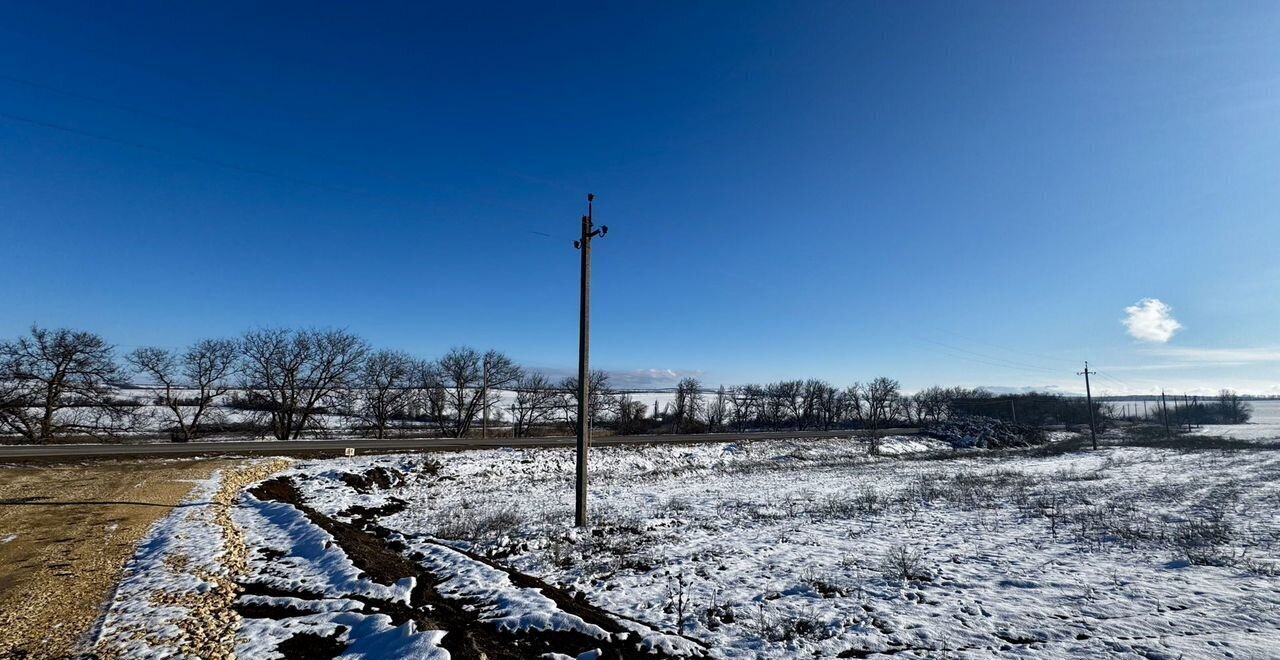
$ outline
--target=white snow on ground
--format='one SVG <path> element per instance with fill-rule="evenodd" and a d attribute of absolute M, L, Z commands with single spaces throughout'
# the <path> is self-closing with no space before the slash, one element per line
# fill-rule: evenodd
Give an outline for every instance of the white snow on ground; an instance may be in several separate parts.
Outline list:
<path fill-rule="evenodd" d="M 554 601 L 533 588 L 515 586 L 507 573 L 429 538 L 410 537 L 401 539 L 407 546 L 406 554 L 420 556 L 418 563 L 432 574 L 450 577 L 435 587 L 443 597 L 465 601 L 475 608 L 479 620 L 501 631 L 513 632 L 534 631 L 571 631 L 602 640 L 610 639 L 609 632 L 559 608 Z M 349 467 L 355 464 L 357 473 L 368 465 L 348 459 L 337 461 L 311 463 L 283 474 L 294 476 L 308 496 L 308 503 L 323 514 L 338 517 L 353 505 L 378 506 L 386 503 L 386 494 L 359 494 L 340 481 L 344 470 L 333 468 L 334 464 Z M 686 639 L 656 631 L 640 623 L 622 621 L 641 648 L 659 650 L 672 655 L 695 655 L 699 650 L 698 645 Z"/>
<path fill-rule="evenodd" d="M 934 451 L 948 451 L 952 449 L 951 445 L 946 442 L 922 436 L 888 436 L 881 439 L 878 450 L 880 455 L 887 456 L 893 456 Z"/>
<path fill-rule="evenodd" d="M 379 614 L 365 615 L 351 610 L 319 613 L 280 620 L 250 618 L 242 620 L 237 636 L 236 656 L 241 658 L 266 659 L 283 657 L 275 648 L 297 633 L 310 633 L 327 637 L 341 630 L 338 638 L 350 644 L 338 658 L 354 660 L 358 659 L 409 658 L 428 660 L 448 660 L 449 654 L 438 646 L 445 633 L 441 631 L 417 632 L 410 621 L 398 627 L 392 626 L 390 617 Z"/>
<path fill-rule="evenodd" d="M 380 585 L 366 578 L 341 549 L 330 534 L 308 520 L 304 513 L 289 504 L 263 501 L 245 492 L 231 518 L 243 532 L 246 545 L 252 549 L 243 581 L 318 596 L 313 599 L 241 595 L 238 603 L 285 606 L 313 614 L 278 620 L 262 618 L 244 618 L 237 633 L 236 653 L 240 658 L 282 658 L 276 646 L 299 632 L 328 637 L 338 632 L 338 638 L 350 644 L 341 658 L 447 658 L 449 654 L 437 646 L 445 631 L 418 631 L 411 620 L 395 627 L 389 615 L 362 612 L 364 604 L 347 596 L 364 596 L 387 601 L 408 603 L 415 581 L 409 576 L 393 585 Z"/>
<path fill-rule="evenodd" d="M 584 593 L 596 605 L 659 630 L 682 633 L 709 644 L 714 655 L 727 658 L 862 657 L 908 649 L 920 656 L 973 658 L 1032 657 L 1269 658 L 1280 648 L 1280 451 L 1183 451 L 1130 447 L 1039 457 L 968 452 L 943 461 L 868 457 L 863 442 L 798 440 L 683 446 L 609 447 L 592 450 L 593 532 L 572 530 L 572 450 L 486 450 L 426 456 L 369 457 L 297 464 L 292 472 L 319 475 L 338 466 L 355 471 L 381 464 L 408 472 L 407 484 L 376 495 L 359 496 L 332 478 L 300 481 L 309 503 L 332 516 L 356 501 L 374 507 L 389 494 L 409 501 L 408 509 L 380 522 L 409 536 L 446 538 L 473 552 L 492 553 L 519 570 Z"/>
<path fill-rule="evenodd" d="M 203 576 L 226 574 L 219 561 L 224 550 L 222 533 L 209 514 L 210 501 L 219 489 L 221 473 L 216 471 L 209 479 L 198 482 L 189 497 L 169 515 L 155 523 L 141 542 L 138 551 L 126 567 L 125 574 L 100 624 L 99 638 L 107 648 L 126 657 L 160 657 L 180 655 L 180 623 L 192 614 L 192 610 L 173 595 L 205 593 L 217 586 Z"/>
<path fill-rule="evenodd" d="M 1194 429 L 1194 434 L 1223 437 L 1248 441 L 1280 441 L 1280 401 L 1268 400 L 1246 402 L 1253 412 L 1249 423 L 1234 425 L 1207 425 Z"/>
<path fill-rule="evenodd" d="M 1256 424 L 1243 424 L 1241 425 L 1208 425 L 1195 429 L 1194 433 L 1203 435 L 1254 441 L 1280 440 L 1280 425 Z"/>
<path fill-rule="evenodd" d="M 277 502 L 265 502 L 246 492 L 232 515 L 233 522 L 244 532 L 246 545 L 259 551 L 250 560 L 250 575 L 253 581 L 288 591 L 319 591 L 328 595 L 361 595 L 387 601 L 408 603 L 415 582 L 409 577 L 394 585 L 380 585 L 366 578 L 337 545 L 329 533 L 311 523 L 303 513 L 293 506 Z M 266 560 L 263 549 L 276 556 Z"/>
<path fill-rule="evenodd" d="M 420 543 L 413 547 L 424 555 L 420 563 L 435 574 L 453 576 L 438 586 L 442 595 L 482 602 L 480 619 L 503 631 L 525 631 L 530 630 L 561 631 L 574 630 L 598 639 L 608 639 L 609 633 L 600 627 L 586 622 L 579 617 L 559 610 L 554 601 L 542 595 L 535 589 L 522 589 L 511 584 L 508 574 L 464 555 L 456 550 L 430 543 Z"/>
<path fill-rule="evenodd" d="M 186 657 L 181 626 L 189 617 L 202 616 L 193 609 L 198 596 L 218 587 L 209 578 L 219 576 L 332 595 L 331 599 L 308 600 L 242 595 L 240 602 L 292 606 L 312 614 L 283 621 L 244 619 L 236 636 L 238 657 L 267 659 L 281 657 L 274 647 L 299 631 L 329 636 L 341 629 L 340 639 L 350 644 L 342 658 L 448 658 L 437 646 L 442 631 L 415 632 L 412 621 L 396 628 L 387 615 L 361 613 L 365 604 L 339 596 L 353 594 L 406 603 L 414 584 L 411 578 L 394 585 L 380 585 L 363 578 L 344 553 L 332 543 L 332 537 L 309 521 L 292 506 L 260 501 L 246 493 L 231 515 L 249 547 L 259 549 L 248 561 L 248 576 L 231 576 L 222 561 L 227 549 L 222 529 L 213 519 L 211 500 L 220 488 L 221 472 L 198 484 L 185 502 L 154 525 L 143 540 L 101 622 L 98 637 L 103 650 L 125 657 Z M 280 555 L 269 560 L 262 555 L 262 549 L 274 550 Z"/>

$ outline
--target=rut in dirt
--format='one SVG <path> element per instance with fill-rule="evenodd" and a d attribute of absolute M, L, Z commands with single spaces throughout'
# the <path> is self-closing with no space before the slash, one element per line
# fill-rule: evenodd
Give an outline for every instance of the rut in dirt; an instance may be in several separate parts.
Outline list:
<path fill-rule="evenodd" d="M 355 507 L 345 512 L 353 516 L 352 524 L 326 516 L 305 505 L 295 484 L 290 477 L 275 477 L 248 491 L 258 499 L 291 505 L 304 514 L 309 521 L 329 533 L 351 562 L 375 582 L 389 585 L 410 576 L 417 580 L 408 604 L 354 595 L 341 596 L 363 602 L 366 610 L 388 615 L 396 626 L 412 620 L 418 629 L 447 631 L 439 644 L 454 658 L 497 660 L 536 660 L 551 652 L 573 657 L 598 649 L 604 658 L 627 660 L 660 660 L 677 657 L 650 649 L 640 650 L 636 634 L 621 623 L 616 616 L 535 577 L 501 566 L 483 557 L 446 546 L 440 546 L 505 573 L 514 587 L 537 589 L 560 609 L 610 633 L 607 640 L 570 630 L 501 630 L 479 617 L 486 603 L 466 598 L 444 597 L 437 587 L 452 576 L 433 573 L 406 557 L 404 544 L 392 539 L 393 533 L 377 524 L 375 519 L 403 509 L 405 503 L 394 499 L 378 509 Z M 276 649 L 287 657 L 332 658 L 342 653 L 341 643 L 332 638 L 307 639 Z M 284 619 L 309 613 L 289 607 L 237 604 L 237 608 L 243 617 Z M 242 584 L 246 594 L 291 597 L 309 600 L 334 597 L 315 593 L 285 591 L 253 583 Z M 706 657 L 703 652 L 681 657 Z"/>

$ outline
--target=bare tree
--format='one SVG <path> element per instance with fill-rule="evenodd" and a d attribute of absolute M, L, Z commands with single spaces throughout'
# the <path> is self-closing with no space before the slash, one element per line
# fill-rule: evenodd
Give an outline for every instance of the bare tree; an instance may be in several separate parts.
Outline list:
<path fill-rule="evenodd" d="M 1218 406 L 1224 422 L 1228 424 L 1242 424 L 1248 422 L 1252 414 L 1252 406 L 1245 402 L 1235 390 L 1223 389 L 1218 394 Z"/>
<path fill-rule="evenodd" d="M 913 422 L 913 406 L 911 396 L 899 393 L 890 403 L 889 408 L 889 414 L 886 419 L 889 420 L 903 420 L 910 426 Z"/>
<path fill-rule="evenodd" d="M 592 369 L 589 375 L 589 396 L 590 419 L 593 424 L 600 421 L 604 415 L 611 407 L 610 403 L 613 395 L 607 371 Z M 565 421 L 571 425 L 576 425 L 579 391 L 578 380 L 577 376 L 567 376 L 560 383 L 562 409 L 565 413 Z"/>
<path fill-rule="evenodd" d="M 112 347 L 96 334 L 62 328 L 51 330 L 33 326 L 28 335 L 0 344 L 0 427 L 32 443 L 51 441 L 63 434 L 76 432 L 94 435 L 109 435 L 125 429 L 131 411 L 121 407 L 111 400 L 112 384 L 124 379 L 113 358 Z"/>
<path fill-rule="evenodd" d="M 376 438 L 385 438 L 392 417 L 403 413 L 413 395 L 413 385 L 415 373 L 415 360 L 407 353 L 390 350 L 380 350 L 370 355 L 363 363 L 356 377 L 358 391 L 356 409 L 366 424 L 373 429 Z"/>
<path fill-rule="evenodd" d="M 495 349 L 482 354 L 471 347 L 455 347 L 436 362 L 430 370 L 434 372 L 433 394 L 429 397 L 431 413 L 442 433 L 451 437 L 462 437 L 469 431 L 472 424 L 487 403 L 485 385 L 489 394 L 514 382 L 520 377 L 522 370 L 509 358 Z"/>
<path fill-rule="evenodd" d="M 922 424 L 927 421 L 936 423 L 946 416 L 949 398 L 946 391 L 942 387 L 935 386 L 919 391 L 912 395 L 913 403 L 916 413 L 916 422 Z"/>
<path fill-rule="evenodd" d="M 776 399 L 778 405 L 781 409 L 783 416 L 779 423 L 788 419 L 796 425 L 797 430 L 803 430 L 805 425 L 803 405 L 803 396 L 804 382 L 800 380 L 780 381 L 770 386 L 772 393 L 770 397 Z"/>
<path fill-rule="evenodd" d="M 526 437 L 531 427 L 548 419 L 554 411 L 558 409 L 557 400 L 560 393 L 544 375 L 539 373 L 531 373 L 521 376 L 515 383 L 515 401 L 513 409 L 513 433 L 515 437 Z"/>
<path fill-rule="evenodd" d="M 174 440 L 189 441 L 198 436 L 201 423 L 218 398 L 223 396 L 231 389 L 231 379 L 238 368 L 239 344 L 233 339 L 205 339 L 197 342 L 181 353 L 158 347 L 143 347 L 132 352 L 125 358 L 137 371 L 160 386 L 158 400 L 171 414 L 178 430 Z"/>
<path fill-rule="evenodd" d="M 863 403 L 863 393 L 864 387 L 861 383 L 855 382 L 844 389 L 840 397 L 842 413 L 842 418 L 855 421 L 861 428 L 868 428 L 867 416 Z"/>
<path fill-rule="evenodd" d="M 437 361 L 419 360 L 413 364 L 412 377 L 413 392 L 410 404 L 434 423 L 442 435 L 449 428 L 447 420 L 451 414 L 448 405 L 448 396 L 442 380 Z"/>
<path fill-rule="evenodd" d="M 813 395 L 816 399 L 815 408 L 817 419 L 817 424 L 821 426 L 824 431 L 830 430 L 840 422 L 842 411 L 838 389 L 825 381 L 818 381 Z"/>
<path fill-rule="evenodd" d="M 698 418 L 702 411 L 704 402 L 701 392 L 701 383 L 694 377 L 685 377 L 678 382 L 673 401 L 672 417 L 673 421 L 673 432 L 678 433 L 687 428 L 690 421 Z"/>
<path fill-rule="evenodd" d="M 893 404 L 898 400 L 900 385 L 896 380 L 884 377 L 879 377 L 867 384 L 862 390 L 863 401 L 866 407 L 866 421 L 870 429 L 879 429 L 880 425 L 891 418 Z"/>
<path fill-rule="evenodd" d="M 648 407 L 643 403 L 633 399 L 629 392 L 613 397 L 618 434 L 632 434 L 645 429 L 648 425 L 646 418 Z"/>
<path fill-rule="evenodd" d="M 301 330 L 267 329 L 247 332 L 241 340 L 242 359 L 241 376 L 243 388 L 249 393 L 250 399 L 267 410 L 274 436 L 280 440 L 297 439 L 317 422 L 317 414 L 354 382 L 369 351 L 367 344 L 357 336 L 343 330 Z"/>
<path fill-rule="evenodd" d="M 775 430 L 781 428 L 789 418 L 792 401 L 792 394 L 783 382 L 766 384 L 763 389 L 763 397 L 761 405 L 761 418 L 767 427 Z"/>
<path fill-rule="evenodd" d="M 704 419 L 708 432 L 715 432 L 723 425 L 729 412 L 730 406 L 729 395 L 724 386 L 720 385 L 716 393 L 709 398 L 704 407 Z"/>
<path fill-rule="evenodd" d="M 742 432 L 751 424 L 761 416 L 761 405 L 763 398 L 763 388 L 756 384 L 749 384 L 733 388 L 731 392 L 732 409 L 731 414 L 732 423 L 737 431 Z"/>

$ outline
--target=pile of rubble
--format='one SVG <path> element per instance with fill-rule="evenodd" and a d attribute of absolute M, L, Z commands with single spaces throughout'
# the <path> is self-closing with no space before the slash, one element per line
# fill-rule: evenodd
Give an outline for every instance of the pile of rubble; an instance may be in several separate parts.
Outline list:
<path fill-rule="evenodd" d="M 922 430 L 924 435 L 949 443 L 954 449 L 973 448 L 982 448 L 995 449 L 1015 447 L 1027 447 L 1046 443 L 1048 439 L 1044 431 L 1034 427 L 1013 424 L 994 418 L 978 416 L 964 416 L 931 425 Z"/>

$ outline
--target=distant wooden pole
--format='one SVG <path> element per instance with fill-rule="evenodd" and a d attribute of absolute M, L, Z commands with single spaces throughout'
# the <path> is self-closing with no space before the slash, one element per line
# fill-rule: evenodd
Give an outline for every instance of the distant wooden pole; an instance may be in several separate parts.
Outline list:
<path fill-rule="evenodd" d="M 1012 423 L 1017 426 L 1016 399 L 1011 397 L 1010 402 L 1011 407 Z"/>
<path fill-rule="evenodd" d="M 1089 413 L 1091 437 L 1093 450 L 1098 450 L 1096 431 L 1096 425 L 1094 413 L 1094 409 L 1092 403 L 1090 383 L 1089 377 L 1091 373 L 1097 373 L 1089 370 L 1087 361 L 1084 362 L 1084 371 L 1076 375 L 1085 375 L 1087 404 Z"/>
<path fill-rule="evenodd" d="M 1164 390 L 1161 391 L 1161 399 L 1164 425 L 1166 432 L 1166 439 L 1171 439 L 1171 433 L 1167 405 L 1167 401 Z"/>

